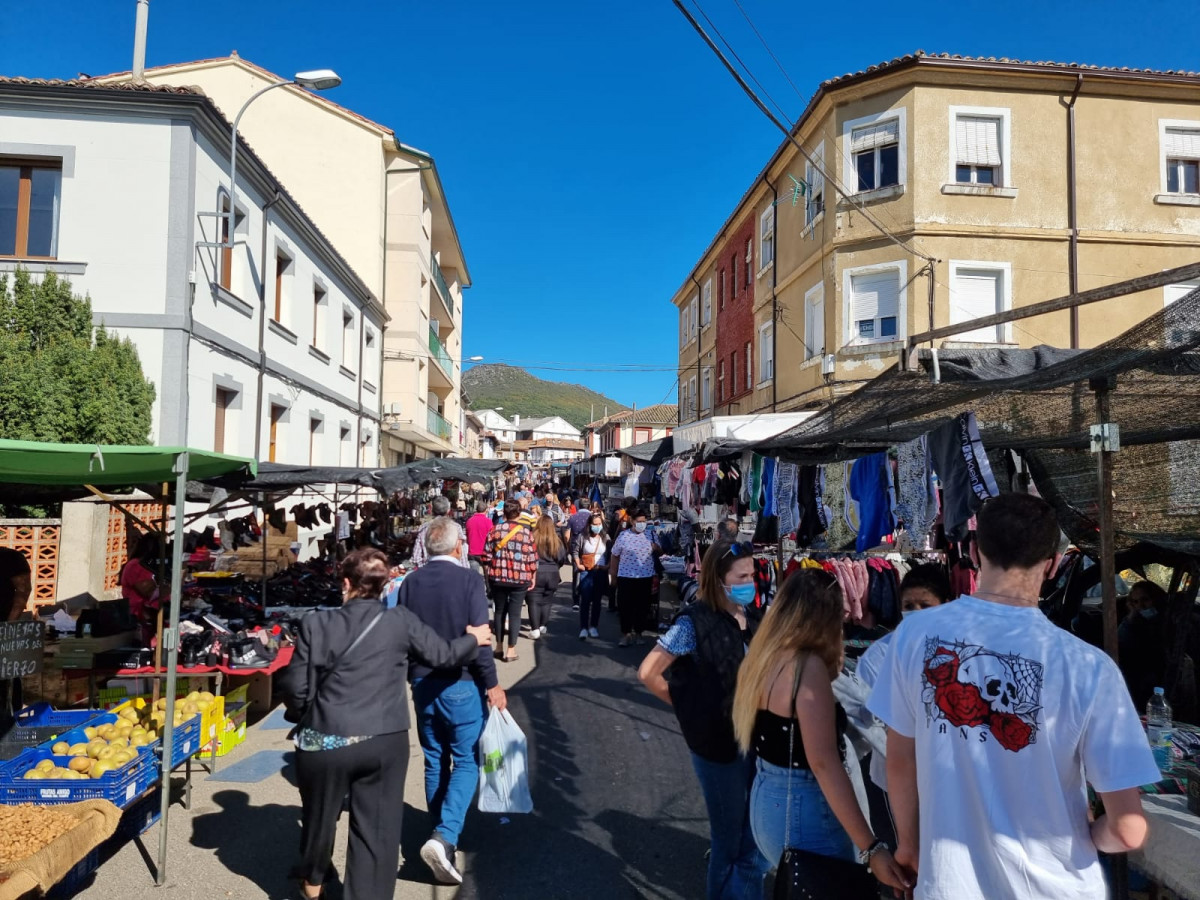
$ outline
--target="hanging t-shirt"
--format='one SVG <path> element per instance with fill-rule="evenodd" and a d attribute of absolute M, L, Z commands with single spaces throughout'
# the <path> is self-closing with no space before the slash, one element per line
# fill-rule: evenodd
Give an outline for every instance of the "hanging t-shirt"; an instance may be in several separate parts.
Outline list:
<path fill-rule="evenodd" d="M 969 528 L 968 522 L 987 498 L 998 496 L 999 492 L 980 435 L 974 412 L 966 412 L 928 434 L 928 447 L 933 466 L 943 486 L 943 516 L 946 535 L 951 541 L 963 540 Z"/>
<path fill-rule="evenodd" d="M 856 545 L 858 551 L 863 552 L 876 546 L 893 533 L 895 528 L 888 488 L 890 471 L 886 453 L 877 453 L 858 459 L 851 470 L 848 488 L 850 496 L 858 503 L 860 520 Z"/>
<path fill-rule="evenodd" d="M 1105 654 L 1051 623 L 1036 607 L 1012 607 L 967 597 L 905 619 L 893 638 L 867 707 L 897 733 L 915 738 L 920 830 L 918 900 L 1025 900 L 1030 897 L 1063 900 L 1104 900 L 1106 889 L 1096 851 L 1090 837 L 1085 783 L 1105 793 L 1155 782 L 1160 776 L 1119 669 Z"/>

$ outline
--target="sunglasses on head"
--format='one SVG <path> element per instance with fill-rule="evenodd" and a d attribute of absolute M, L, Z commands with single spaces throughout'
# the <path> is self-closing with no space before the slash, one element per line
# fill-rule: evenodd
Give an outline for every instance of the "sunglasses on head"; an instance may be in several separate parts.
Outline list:
<path fill-rule="evenodd" d="M 739 558 L 744 557 L 751 557 L 753 554 L 753 546 L 749 543 L 733 543 L 726 552 L 722 555 L 722 560 L 725 556 L 732 555 Z"/>

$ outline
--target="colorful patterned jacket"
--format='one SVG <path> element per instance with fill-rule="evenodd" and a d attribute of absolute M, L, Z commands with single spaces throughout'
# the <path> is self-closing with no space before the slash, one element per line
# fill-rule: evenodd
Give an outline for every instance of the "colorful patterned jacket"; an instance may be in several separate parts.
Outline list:
<path fill-rule="evenodd" d="M 514 585 L 531 585 L 537 576 L 538 554 L 532 531 L 527 527 L 515 522 L 506 522 L 492 530 L 487 540 L 485 551 L 487 577 L 491 581 L 501 584 Z M 519 531 L 506 541 L 510 531 L 515 530 Z"/>

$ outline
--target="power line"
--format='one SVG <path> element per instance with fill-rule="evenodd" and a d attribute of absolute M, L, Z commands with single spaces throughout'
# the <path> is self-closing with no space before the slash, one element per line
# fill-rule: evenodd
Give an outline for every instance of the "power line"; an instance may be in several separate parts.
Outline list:
<path fill-rule="evenodd" d="M 807 100 L 801 92 L 754 23 L 749 15 L 738 0 L 733 1 L 761 43 L 802 103 Z"/>
<path fill-rule="evenodd" d="M 680 0 L 671 0 L 706 44 L 715 54 L 751 100 L 785 136 L 804 158 L 811 164 L 845 201 L 852 206 L 883 235 L 902 249 L 932 264 L 937 261 L 933 258 L 910 246 L 884 226 L 858 199 L 845 190 L 836 178 L 829 175 L 820 164 L 803 147 L 792 134 L 792 128 L 780 121 L 763 102 L 691 13 L 687 9 Z"/>
<path fill-rule="evenodd" d="M 692 0 L 693 4 L 703 17 L 713 31 L 741 66 L 747 75 L 767 98 L 783 118 L 789 118 L 781 106 L 754 75 L 750 68 L 741 58 L 737 52 L 708 15 L 700 4 L 698 0 Z"/>

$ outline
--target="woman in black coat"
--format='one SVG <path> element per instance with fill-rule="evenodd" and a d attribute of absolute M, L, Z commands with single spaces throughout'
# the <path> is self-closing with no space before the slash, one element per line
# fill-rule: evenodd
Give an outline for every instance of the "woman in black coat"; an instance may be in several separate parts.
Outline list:
<path fill-rule="evenodd" d="M 465 635 L 448 644 L 406 608 L 383 609 L 380 599 L 390 572 L 385 554 L 372 548 L 352 551 L 342 563 L 344 604 L 340 609 L 313 613 L 302 620 L 293 658 L 280 679 L 290 717 L 299 722 L 296 732 L 296 770 L 303 809 L 300 895 L 308 900 L 320 898 L 331 861 L 338 813 L 347 794 L 350 800 L 350 824 L 344 890 L 346 900 L 373 900 L 392 896 L 398 867 L 405 779 L 409 757 L 407 675 L 410 653 L 434 668 L 463 664 L 476 657 L 478 647 L 492 642 L 488 625 L 467 627 Z"/>

